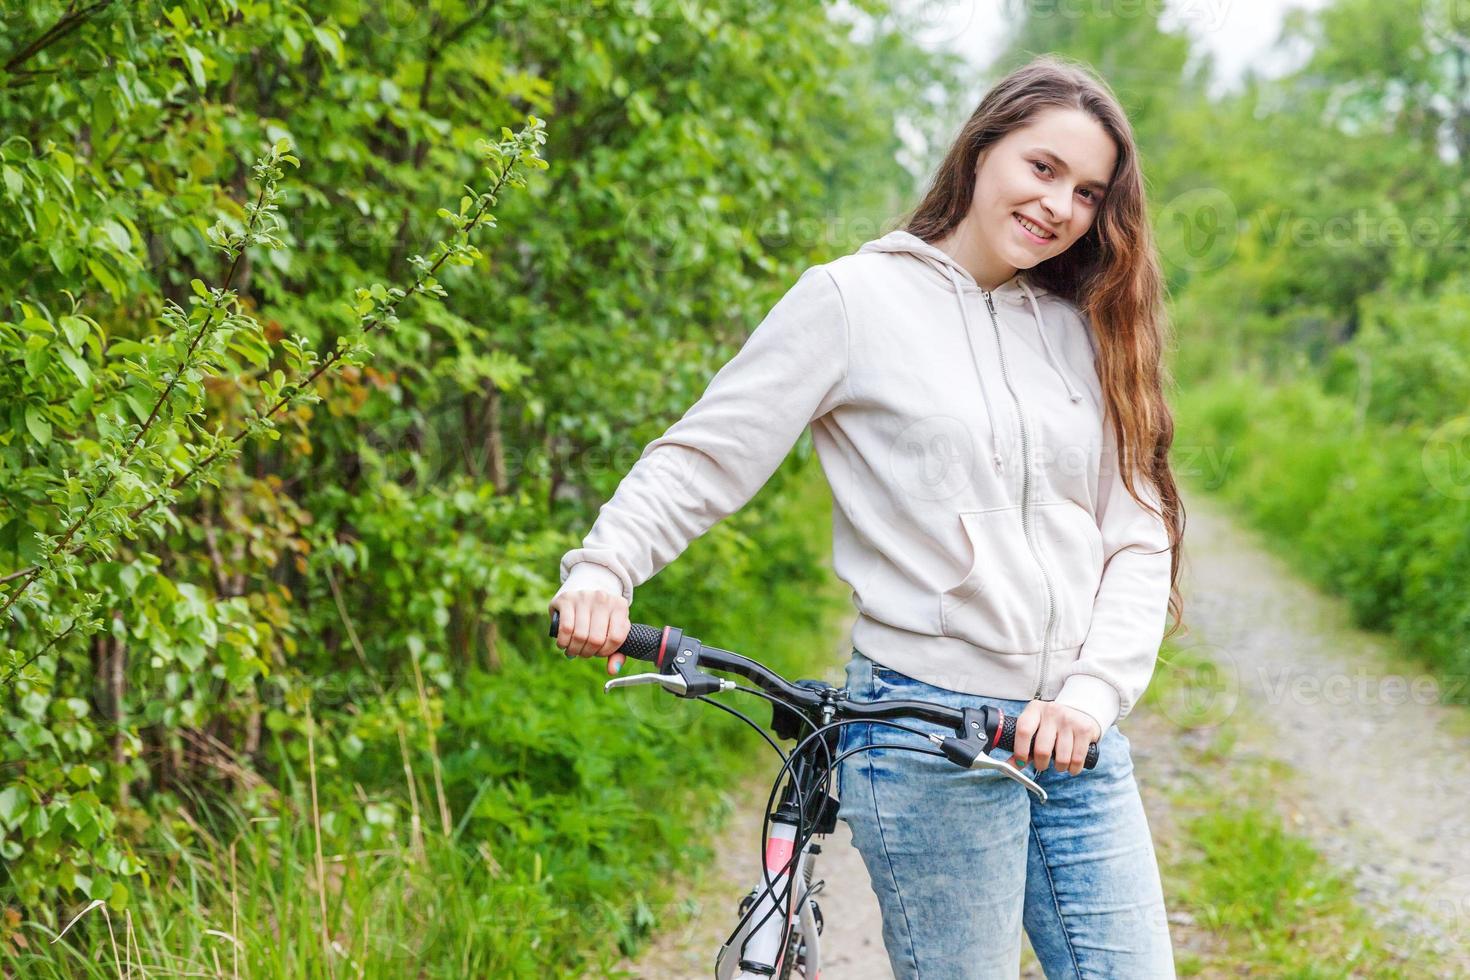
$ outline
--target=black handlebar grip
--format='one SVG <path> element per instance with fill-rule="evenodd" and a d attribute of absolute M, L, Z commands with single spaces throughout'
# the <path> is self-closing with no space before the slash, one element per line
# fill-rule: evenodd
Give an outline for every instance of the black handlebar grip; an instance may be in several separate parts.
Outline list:
<path fill-rule="evenodd" d="M 996 739 L 995 747 L 1005 751 L 1014 751 L 1014 743 L 1018 717 L 1005 714 L 1000 731 Z M 1097 742 L 1091 742 L 1084 765 L 1085 769 L 1094 769 L 1099 759 L 1099 750 Z"/>
<path fill-rule="evenodd" d="M 623 643 L 617 652 L 630 658 L 656 663 L 659 652 L 663 642 L 663 630 L 640 623 L 633 623 Z"/>
<path fill-rule="evenodd" d="M 645 624 L 633 623 L 622 645 L 615 652 L 630 658 L 655 663 L 663 640 L 663 630 Z M 555 638 L 559 632 L 559 609 L 551 612 L 550 637 Z"/>

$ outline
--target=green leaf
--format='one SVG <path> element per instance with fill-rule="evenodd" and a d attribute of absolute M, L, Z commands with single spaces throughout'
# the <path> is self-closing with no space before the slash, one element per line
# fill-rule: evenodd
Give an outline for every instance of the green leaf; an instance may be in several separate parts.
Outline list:
<path fill-rule="evenodd" d="M 331 56 L 334 62 L 341 64 L 343 57 L 343 52 L 340 41 L 335 31 L 329 28 L 314 26 L 312 30 L 317 43 Z"/>
<path fill-rule="evenodd" d="M 113 298 L 121 299 L 123 293 L 121 283 L 106 265 L 98 259 L 88 259 L 87 264 L 88 269 Z"/>
<path fill-rule="evenodd" d="M 17 827 L 30 807 L 30 799 L 28 794 L 20 787 L 12 785 L 0 792 L 0 824 L 7 828 Z"/>
<path fill-rule="evenodd" d="M 59 346 L 56 350 L 58 356 L 74 374 L 82 385 L 90 387 L 92 380 L 92 374 L 86 362 L 72 350 Z"/>
<path fill-rule="evenodd" d="M 12 199 L 19 200 L 24 190 L 24 184 L 21 173 L 17 170 L 6 165 L 3 169 L 3 178 L 6 189 Z"/>
<path fill-rule="evenodd" d="M 92 98 L 92 127 L 94 136 L 103 134 L 109 131 L 116 117 L 115 106 L 110 93 L 103 87 L 94 91 Z"/>
<path fill-rule="evenodd" d="M 107 220 L 101 224 L 101 230 L 106 234 L 118 251 L 125 253 L 130 253 L 132 244 L 129 233 L 122 225 L 115 221 Z"/>
<path fill-rule="evenodd" d="M 136 393 L 132 391 L 128 391 L 124 393 L 124 399 L 133 412 L 139 423 L 145 422 L 151 411 L 149 404 L 145 403 L 141 397 Z"/>
<path fill-rule="evenodd" d="M 91 327 L 88 321 L 82 317 L 71 315 L 67 315 L 60 318 L 59 325 L 73 348 L 81 350 L 86 339 L 91 331 Z"/>
<path fill-rule="evenodd" d="M 43 410 L 36 406 L 27 406 L 25 410 L 25 420 L 27 428 L 34 439 L 43 446 L 48 445 L 51 440 L 52 432 L 52 427 L 49 421 L 45 416 Z"/>
<path fill-rule="evenodd" d="M 54 238 L 47 244 L 47 250 L 57 271 L 64 274 L 69 272 L 75 267 L 78 256 L 76 250 L 68 247 L 66 241 L 60 238 Z"/>
<path fill-rule="evenodd" d="M 207 81 L 204 70 L 204 58 L 201 52 L 189 45 L 184 43 L 183 47 L 185 59 L 188 65 L 194 84 L 201 89 L 206 87 Z"/>

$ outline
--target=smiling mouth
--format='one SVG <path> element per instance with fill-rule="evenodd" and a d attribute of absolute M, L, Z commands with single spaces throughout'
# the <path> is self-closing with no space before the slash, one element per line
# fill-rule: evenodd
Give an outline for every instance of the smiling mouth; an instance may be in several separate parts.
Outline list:
<path fill-rule="evenodd" d="M 1035 238 L 1041 241 L 1049 241 L 1056 237 L 1054 234 L 1049 234 L 1017 213 L 1013 213 L 1013 216 L 1019 225 L 1031 235 Z"/>

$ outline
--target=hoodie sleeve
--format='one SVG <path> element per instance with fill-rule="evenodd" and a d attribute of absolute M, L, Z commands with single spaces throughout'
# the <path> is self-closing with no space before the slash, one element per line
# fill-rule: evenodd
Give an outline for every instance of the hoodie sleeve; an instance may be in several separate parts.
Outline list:
<path fill-rule="evenodd" d="M 661 436 L 649 443 L 599 513 L 581 546 L 566 553 L 560 561 L 561 586 L 555 595 L 578 590 L 606 591 L 632 601 L 634 589 L 680 555 L 693 540 L 746 503 L 766 483 L 810 422 L 848 401 L 848 324 L 841 297 L 831 273 L 822 266 L 810 266 L 768 313 L 739 350 L 713 377 L 700 399 Z"/>
<path fill-rule="evenodd" d="M 1162 518 L 1147 511 L 1134 500 L 1121 480 L 1116 440 L 1110 424 L 1105 424 L 1097 517 L 1101 533 L 1105 567 L 1094 603 L 1091 626 L 1077 661 L 1067 669 L 1056 701 L 1087 712 L 1099 721 L 1102 733 L 1130 712 L 1150 681 L 1165 628 L 1170 587 L 1171 563 L 1167 528 Z M 1154 507 L 1161 507 L 1157 492 L 1137 469 L 1133 481 L 1141 497 Z"/>

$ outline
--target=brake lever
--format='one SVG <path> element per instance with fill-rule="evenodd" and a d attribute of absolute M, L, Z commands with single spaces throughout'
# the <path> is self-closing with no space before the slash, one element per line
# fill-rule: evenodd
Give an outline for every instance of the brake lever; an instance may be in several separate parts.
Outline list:
<path fill-rule="evenodd" d="M 1010 778 L 1020 783 L 1039 798 L 1040 802 L 1046 802 L 1048 795 L 1045 790 L 1023 772 L 1007 763 L 993 758 L 986 754 L 983 748 L 969 761 L 968 768 L 987 768 L 1001 772 Z M 973 749 L 965 740 L 928 732 L 927 737 L 936 745 L 942 748 L 948 747 L 967 757 Z M 959 761 L 949 752 L 944 753 L 954 761 Z"/>
<path fill-rule="evenodd" d="M 987 755 L 982 755 L 976 758 L 975 766 L 981 766 L 1001 771 L 1010 778 L 1020 783 L 1036 795 L 1041 802 L 1046 802 L 1048 798 L 1046 791 L 1022 771 L 1017 769 L 1009 764 L 995 759 Z"/>
<path fill-rule="evenodd" d="M 645 672 L 643 673 L 609 679 L 604 685 L 604 692 L 609 693 L 617 688 L 653 684 L 658 684 L 680 697 L 692 697 L 697 695 L 715 693 L 734 689 L 738 685 L 734 681 L 700 673 L 694 675 L 694 685 L 690 684 L 682 674 L 676 673 Z"/>

